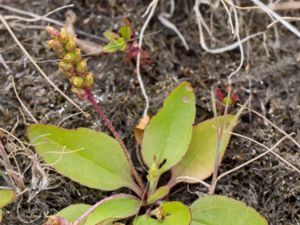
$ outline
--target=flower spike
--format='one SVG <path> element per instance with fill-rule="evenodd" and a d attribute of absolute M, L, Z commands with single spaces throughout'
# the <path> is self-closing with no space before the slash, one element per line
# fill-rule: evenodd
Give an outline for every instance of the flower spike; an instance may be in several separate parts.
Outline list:
<path fill-rule="evenodd" d="M 69 35 L 65 28 L 61 28 L 60 31 L 48 25 L 47 30 L 52 39 L 48 41 L 48 45 L 54 50 L 57 55 L 59 59 L 59 64 L 58 62 L 59 67 L 62 72 L 69 80 L 72 85 L 71 89 L 74 94 L 80 98 L 86 98 L 86 91 L 92 87 L 94 82 L 93 73 L 89 72 L 86 61 L 82 57 L 81 52 L 79 48 L 77 48 L 76 41 L 76 37 Z"/>

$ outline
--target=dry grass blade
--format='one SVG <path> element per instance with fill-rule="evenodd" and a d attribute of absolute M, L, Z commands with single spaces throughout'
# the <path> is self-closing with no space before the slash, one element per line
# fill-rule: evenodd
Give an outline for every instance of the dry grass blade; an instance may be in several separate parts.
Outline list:
<path fill-rule="evenodd" d="M 278 14 L 262 2 L 259 0 L 251 0 L 254 4 L 258 6 L 267 13 L 269 14 L 277 20 L 285 27 L 293 33 L 299 38 L 300 38 L 300 32 L 297 28 L 292 25 L 287 21 L 284 19 Z"/>
<path fill-rule="evenodd" d="M 241 107 L 245 108 L 255 114 L 263 119 L 269 124 L 281 133 L 286 136 L 287 136 L 287 138 L 291 140 L 298 148 L 300 148 L 300 144 L 293 138 L 287 134 L 287 133 L 272 122 L 264 116 L 258 112 L 244 105 L 237 104 Z"/>
<path fill-rule="evenodd" d="M 172 17 L 175 9 L 175 4 L 174 0 L 170 0 L 171 8 L 169 13 L 161 13 L 158 17 L 158 18 L 163 25 L 170 29 L 174 31 L 180 39 L 186 50 L 189 50 L 189 47 L 184 37 L 175 25 L 168 20 L 168 19 Z"/>
<path fill-rule="evenodd" d="M 278 154 L 272 150 L 272 151 L 269 152 L 272 154 L 285 164 L 300 174 L 300 169 L 299 169 L 293 165 L 283 158 Z M 251 138 L 234 132 L 230 132 L 232 135 L 243 138 L 252 142 L 262 147 L 267 150 L 269 150 L 269 148 L 265 145 Z"/>
<path fill-rule="evenodd" d="M 273 147 L 264 152 L 250 160 L 230 170 L 226 172 L 225 172 L 218 176 L 217 181 L 218 181 L 224 177 L 240 169 L 257 160 L 267 154 L 274 150 L 281 142 L 287 138 L 293 134 L 291 134 L 286 136 L 285 136 L 278 141 Z"/>
<path fill-rule="evenodd" d="M 136 62 L 136 70 L 137 76 L 141 90 L 145 100 L 145 106 L 143 114 L 143 118 L 144 117 L 148 115 L 149 103 L 149 99 L 147 94 L 145 88 L 141 75 L 140 69 L 141 59 L 141 52 L 139 51 Z M 142 46 L 144 33 L 151 19 L 152 18 L 156 8 L 159 0 L 153 0 L 148 7 L 144 15 L 143 16 L 147 15 L 148 13 L 148 16 L 146 20 L 141 29 L 139 37 L 139 41 L 138 45 L 139 49 L 142 49 Z"/>
<path fill-rule="evenodd" d="M 19 102 L 24 109 L 31 118 L 35 123 L 39 123 L 38 122 L 36 119 L 25 105 L 21 99 L 20 98 L 16 89 L 15 82 L 14 83 L 14 78 L 11 76 L 13 87 L 14 91 Z"/>

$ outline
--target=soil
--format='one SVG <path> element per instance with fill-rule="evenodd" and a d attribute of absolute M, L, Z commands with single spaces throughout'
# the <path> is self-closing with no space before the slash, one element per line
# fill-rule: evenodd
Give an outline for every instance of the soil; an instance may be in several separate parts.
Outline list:
<path fill-rule="evenodd" d="M 21 21 L 14 23 L 10 19 L 9 23 L 18 38 L 52 81 L 86 111 L 90 113 L 92 117 L 86 118 L 47 83 L 15 44 L 8 32 L 1 25 L 0 50 L 2 64 L 0 68 L 0 127 L 10 132 L 24 142 L 28 141 L 26 137 L 26 127 L 33 121 L 23 109 L 14 92 L 12 78 L 14 78 L 15 86 L 21 100 L 40 123 L 59 124 L 64 128 L 87 127 L 108 132 L 102 121 L 92 110 L 89 104 L 76 98 L 70 91 L 69 84 L 58 71 L 54 55 L 44 43 L 48 38 L 44 28 L 49 22 L 39 21 L 32 23 Z M 197 95 L 197 122 L 212 117 L 210 93 L 211 88 L 217 86 L 224 88 L 227 84 L 227 77 L 240 63 L 240 53 L 238 49 L 220 54 L 209 54 L 199 46 L 199 34 L 193 10 L 193 0 L 182 1 L 178 0 L 172 21 L 184 35 L 190 48 L 188 52 L 174 32 L 163 26 L 157 18 L 158 14 L 169 9 L 167 1 L 161 1 L 154 17 L 146 31 L 147 35 L 144 40 L 144 48 L 149 52 L 153 63 L 141 70 L 146 89 L 150 99 L 150 114 L 155 114 L 161 105 L 166 95 L 181 81 L 191 81 Z M 259 112 L 289 134 L 294 133 L 293 137 L 299 144 L 300 138 L 300 40 L 280 24 L 268 30 L 265 37 L 260 36 L 244 43 L 245 63 L 238 75 L 233 80 L 233 89 L 243 104 L 252 93 L 251 108 Z M 271 154 L 267 155 L 220 180 L 215 193 L 241 200 L 258 211 L 273 225 L 295 225 L 300 223 L 300 174 Z M 40 176 L 34 163 L 32 151 L 20 149 L 20 144 L 2 130 L 0 134 L 6 152 L 16 152 L 16 161 L 10 160 L 15 167 L 17 162 L 22 173 L 26 191 L 18 197 L 16 202 L 7 208 L 3 225 L 34 224 L 42 224 L 48 216 L 73 203 L 85 203 L 92 204 L 111 193 L 97 191 L 84 187 L 61 176 L 47 167 L 42 167 L 47 175 L 46 186 L 41 186 Z M 144 102 L 134 70 L 134 66 L 124 63 L 122 53 L 88 58 L 89 67 L 95 74 L 95 84 L 94 91 L 98 100 L 129 148 L 135 154 L 135 143 L 132 131 L 143 112 Z M 16 15 L 1 6 L 5 5 L 41 15 L 57 8 L 71 3 L 75 5 L 72 9 L 77 15 L 76 29 L 100 38 L 87 37 L 81 33 L 77 36 L 103 45 L 102 33 L 106 30 L 117 28 L 123 18 L 128 17 L 133 21 L 133 25 L 138 32 L 145 21 L 141 17 L 150 2 L 137 0 L 111 1 L 81 0 L 74 1 L 2 0 L 0 7 L 1 15 Z M 235 132 L 250 137 L 270 148 L 284 136 L 280 132 L 254 113 L 245 112 Z M 239 137 L 233 137 L 220 169 L 220 174 L 251 159 L 266 150 L 256 144 Z M 213 12 L 213 31 L 218 41 L 217 44 L 207 37 L 207 45 L 217 47 L 233 41 L 228 22 L 228 16 L 222 7 L 213 10 L 208 7 L 202 7 L 201 11 L 208 24 Z M 271 21 L 265 14 L 255 10 L 250 11 L 239 10 L 241 36 L 259 31 L 265 31 L 267 26 Z M 181 184 L 175 187 L 169 198 L 180 200 L 190 205 L 198 196 L 207 192 L 200 184 L 188 185 Z M 291 140 L 285 140 L 274 151 L 294 166 L 300 169 L 300 150 Z M 63 22 L 67 8 L 50 15 L 53 19 Z M 280 12 L 288 16 L 299 16 L 300 11 Z M 9 185 L 5 180 L 1 179 L 0 187 Z M 4 169 L 0 160 L 0 170 Z M 292 24 L 299 28 L 299 23 Z M 33 187 L 35 180 L 38 185 Z"/>

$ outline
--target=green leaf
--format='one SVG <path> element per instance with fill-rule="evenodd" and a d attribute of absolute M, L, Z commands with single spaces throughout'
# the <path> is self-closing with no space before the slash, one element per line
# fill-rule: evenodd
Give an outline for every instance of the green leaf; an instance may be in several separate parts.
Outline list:
<path fill-rule="evenodd" d="M 109 43 L 103 47 L 103 52 L 108 53 L 113 53 L 120 50 L 120 48 L 118 44 L 114 43 L 110 43 L 112 42 Z"/>
<path fill-rule="evenodd" d="M 149 205 L 164 197 L 169 194 L 170 190 L 170 188 L 166 185 L 164 186 L 162 186 L 157 189 L 153 194 L 149 196 L 147 200 L 147 204 Z"/>
<path fill-rule="evenodd" d="M 127 45 L 123 38 L 118 38 L 115 42 L 111 42 L 105 46 L 103 47 L 103 51 L 106 53 L 113 53 L 117 51 L 124 51 L 126 49 Z"/>
<path fill-rule="evenodd" d="M 3 218 L 3 213 L 1 208 L 0 210 L 0 222 L 1 222 Z"/>
<path fill-rule="evenodd" d="M 0 209 L 13 202 L 16 197 L 16 193 L 15 190 L 9 189 L 0 189 Z"/>
<path fill-rule="evenodd" d="M 110 43 L 104 46 L 103 48 L 103 52 L 108 53 L 113 53 L 118 51 L 121 50 L 120 46 L 118 44 L 114 43 L 111 43 L 110 41 Z"/>
<path fill-rule="evenodd" d="M 71 205 L 63 209 L 56 214 L 56 216 L 59 216 L 64 218 L 70 222 L 75 222 L 76 218 L 77 219 L 91 207 L 91 205 L 83 204 L 73 204 L 75 205 Z M 84 220 L 79 224 L 82 225 L 83 225 L 86 220 Z"/>
<path fill-rule="evenodd" d="M 119 34 L 115 33 L 111 31 L 105 31 L 103 34 L 106 39 L 110 42 L 115 43 L 118 38 L 120 38 Z"/>
<path fill-rule="evenodd" d="M 28 135 L 31 142 L 35 147 L 36 151 L 42 156 L 47 163 L 55 168 L 58 172 L 67 177 L 86 186 L 97 189 L 108 191 L 115 190 L 122 187 L 127 187 L 138 191 L 137 185 L 133 181 L 129 165 L 119 144 L 116 140 L 104 133 L 85 128 L 81 128 L 69 130 L 50 125 L 44 125 L 36 124 L 30 126 L 28 130 Z"/>
<path fill-rule="evenodd" d="M 145 163 L 150 169 L 154 164 L 161 166 L 160 173 L 161 174 L 168 170 L 180 161 L 187 151 L 192 132 L 192 126 L 195 116 L 195 97 L 190 83 L 184 82 L 172 91 L 165 101 L 162 109 L 151 120 L 145 130 L 142 145 L 142 155 Z"/>
<path fill-rule="evenodd" d="M 105 225 L 110 224 L 115 221 L 133 216 L 137 214 L 139 210 L 141 204 L 139 199 L 138 199 L 133 196 L 125 194 L 119 194 L 104 199 L 100 202 L 99 203 L 98 207 L 89 215 L 85 224 L 86 225 L 96 225 L 94 224 Z"/>
<path fill-rule="evenodd" d="M 131 39 L 131 37 L 132 31 L 130 26 L 125 26 L 127 25 L 123 26 L 119 29 L 119 32 L 123 38 L 127 41 Z"/>
<path fill-rule="evenodd" d="M 163 218 L 159 220 L 154 219 L 147 215 L 140 216 L 135 219 L 133 223 L 133 225 L 189 225 L 191 222 L 191 214 L 189 208 L 180 202 L 164 202 L 160 207 L 155 210 L 156 212 L 158 209 L 158 214 L 162 214 Z"/>
<path fill-rule="evenodd" d="M 188 150 L 182 160 L 172 169 L 173 175 L 173 179 L 184 176 L 193 177 L 202 180 L 210 176 L 213 172 L 217 146 L 217 135 L 216 122 L 215 118 L 212 118 L 196 125 L 193 129 L 192 138 Z M 238 121 L 237 116 L 231 115 L 226 115 L 224 122 L 223 134 L 221 139 L 220 150 L 220 163 L 225 152 L 231 136 L 230 132 L 231 132 L 236 125 Z M 222 121 L 222 115 L 218 119 L 219 128 L 221 127 Z M 192 183 L 197 182 L 194 180 L 184 180 L 184 182 Z"/>
<path fill-rule="evenodd" d="M 253 225 L 268 225 L 267 221 L 258 213 L 252 208 L 248 207 L 243 203 L 223 196 L 207 196 L 194 202 L 191 207 L 192 215 L 192 221 L 191 225 Z"/>
<path fill-rule="evenodd" d="M 118 38 L 116 43 L 118 44 L 118 45 L 121 51 L 124 51 L 126 49 L 127 45 L 126 40 L 125 42 L 124 38 L 120 37 L 119 40 Z"/>

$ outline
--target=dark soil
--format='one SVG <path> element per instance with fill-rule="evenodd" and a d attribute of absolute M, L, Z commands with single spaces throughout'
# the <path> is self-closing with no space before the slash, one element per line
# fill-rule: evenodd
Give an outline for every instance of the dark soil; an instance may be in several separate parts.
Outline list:
<path fill-rule="evenodd" d="M 198 30 L 193 11 L 193 1 L 181 1 L 177 0 L 175 15 L 171 20 L 184 35 L 191 49 L 186 51 L 179 39 L 173 32 L 162 25 L 157 18 L 158 13 L 168 9 L 166 0 L 161 2 L 154 17 L 147 30 L 148 35 L 144 40 L 144 46 L 151 56 L 153 64 L 142 71 L 143 79 L 151 102 L 150 109 L 152 115 L 156 113 L 166 95 L 181 81 L 185 80 L 191 82 L 197 94 L 197 122 L 212 117 L 210 91 L 213 86 L 225 87 L 228 75 L 238 66 L 240 57 L 239 49 L 216 55 L 207 53 L 200 47 Z M 246 101 L 251 90 L 252 95 L 251 108 L 260 112 L 287 133 L 295 133 L 294 137 L 299 143 L 300 139 L 300 39 L 278 24 L 279 46 L 276 46 L 274 28 L 266 32 L 265 46 L 262 37 L 258 37 L 244 44 L 245 54 L 245 63 L 238 77 L 234 78 L 233 86 L 242 103 Z M 13 90 L 12 77 L 15 81 L 16 88 L 23 102 L 40 123 L 58 124 L 65 118 L 79 112 L 48 84 L 23 54 L 2 25 L 0 39 L 1 55 L 9 68 L 0 65 L 0 127 L 12 133 L 22 141 L 26 141 L 26 126 L 33 122 L 22 108 Z M 258 210 L 272 225 L 295 225 L 300 223 L 300 175 L 273 155 L 269 154 L 255 162 L 223 178 L 218 184 L 216 193 L 239 199 Z M 143 111 L 144 103 L 134 71 L 134 66 L 124 63 L 122 54 L 115 54 L 89 58 L 89 67 L 95 74 L 96 83 L 94 89 L 98 100 L 129 148 L 135 154 L 135 143 L 132 131 Z M 17 201 L 8 207 L 5 214 L 4 225 L 33 224 L 42 224 L 47 216 L 51 215 L 72 203 L 94 203 L 101 198 L 112 194 L 89 189 L 71 181 L 46 168 L 48 179 L 43 191 L 40 187 L 32 188 L 32 177 L 39 178 L 29 166 L 33 163 L 28 156 L 33 153 L 25 151 L 27 155 L 17 154 L 16 159 L 24 176 L 24 181 L 27 191 L 18 197 Z M 133 0 L 123 1 L 106 1 L 84 0 L 73 1 L 3 0 L 2 4 L 42 15 L 63 5 L 75 3 L 73 10 L 78 16 L 76 28 L 87 33 L 100 37 L 105 30 L 116 28 L 124 17 L 129 17 L 133 22 L 135 29 L 139 31 L 144 21 L 141 16 L 150 2 Z M 40 29 L 31 25 L 48 25 L 43 21 L 29 23 L 18 21 L 23 27 L 10 23 L 18 38 L 54 83 L 92 116 L 87 119 L 81 114 L 77 114 L 62 122 L 61 126 L 66 128 L 87 127 L 108 132 L 103 123 L 87 103 L 79 100 L 70 92 L 68 83 L 58 71 L 56 63 L 52 61 L 55 57 L 44 42 L 48 39 L 45 29 Z M 269 147 L 273 146 L 283 135 L 259 117 L 252 113 L 245 113 L 235 131 L 258 141 Z M 220 169 L 220 174 L 254 157 L 266 150 L 242 138 L 233 137 Z M 256 11 L 239 11 L 242 38 L 246 34 L 264 30 L 271 21 L 267 16 Z M 227 15 L 223 9 L 216 9 L 214 13 L 214 32 L 217 38 L 224 41 L 216 45 L 223 45 L 232 41 L 227 22 Z M 177 185 L 170 197 L 191 204 L 198 196 L 207 192 L 201 185 Z M 274 151 L 300 169 L 300 150 L 290 140 L 286 140 Z M 7 151 L 17 150 L 19 144 L 11 137 L 0 130 L 0 137 Z M 51 18 L 64 22 L 66 9 L 51 15 Z M 212 10 L 205 6 L 202 10 L 208 22 Z M 103 40 L 90 38 L 79 33 L 80 38 L 104 44 Z M 2 16 L 15 14 L 0 7 Z M 299 12 L 283 12 L 282 14 L 299 16 Z M 10 185 L 2 179 L 0 186 Z M 0 163 L 0 170 L 4 168 Z"/>

